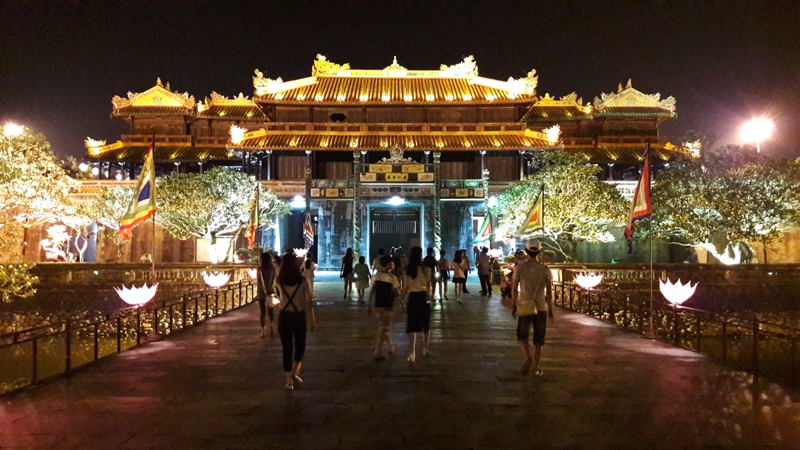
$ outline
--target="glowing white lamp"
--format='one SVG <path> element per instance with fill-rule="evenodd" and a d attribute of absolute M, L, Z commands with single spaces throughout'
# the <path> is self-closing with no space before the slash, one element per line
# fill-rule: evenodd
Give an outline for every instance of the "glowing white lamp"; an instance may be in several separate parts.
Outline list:
<path fill-rule="evenodd" d="M 691 282 L 687 282 L 684 286 L 681 282 L 679 278 L 676 283 L 672 284 L 668 278 L 666 282 L 663 280 L 659 280 L 659 287 L 662 294 L 668 301 L 677 307 L 679 307 L 694 294 L 696 288 L 699 283 L 695 283 L 692 287 Z"/>
<path fill-rule="evenodd" d="M 230 274 L 222 272 L 215 272 L 209 273 L 203 272 L 203 277 L 207 285 L 216 289 L 223 286 L 229 282 L 230 278 Z"/>
<path fill-rule="evenodd" d="M 583 288 L 589 290 L 599 285 L 603 278 L 603 274 L 597 273 L 580 273 L 575 275 L 574 279 L 577 284 Z"/>
<path fill-rule="evenodd" d="M 290 203 L 290 207 L 294 209 L 302 209 L 306 207 L 306 202 L 304 197 L 299 195 L 295 195 Z"/>
<path fill-rule="evenodd" d="M 774 123 L 769 119 L 763 117 L 752 120 L 744 124 L 740 130 L 740 138 L 746 142 L 756 142 L 757 152 L 760 152 L 760 142 L 769 139 L 772 135 L 775 129 Z"/>
<path fill-rule="evenodd" d="M 247 269 L 247 273 L 250 278 L 252 279 L 256 279 L 257 277 L 257 269 Z"/>
<path fill-rule="evenodd" d="M 130 289 L 127 288 L 123 285 L 121 289 L 115 287 L 114 289 L 125 303 L 138 307 L 148 302 L 155 296 L 158 285 L 158 282 L 149 288 L 146 283 L 144 285 L 138 288 L 132 285 Z"/>
<path fill-rule="evenodd" d="M 296 256 L 301 259 L 305 257 L 308 251 L 308 249 L 304 249 L 294 248 L 293 251 Z"/>
<path fill-rule="evenodd" d="M 396 195 L 395 195 L 386 200 L 385 203 L 386 203 L 393 206 L 399 206 L 405 204 L 405 199 Z"/>

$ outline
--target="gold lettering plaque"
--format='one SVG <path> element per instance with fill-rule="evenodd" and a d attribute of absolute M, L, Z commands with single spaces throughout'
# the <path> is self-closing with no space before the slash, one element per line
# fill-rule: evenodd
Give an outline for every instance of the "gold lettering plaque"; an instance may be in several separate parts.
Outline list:
<path fill-rule="evenodd" d="M 339 196 L 339 189 L 335 188 L 328 188 L 330 189 L 325 189 L 325 197 L 330 198 L 335 198 Z"/>
<path fill-rule="evenodd" d="M 455 196 L 458 197 L 468 197 L 469 195 L 469 189 L 460 188 L 455 190 Z"/>
<path fill-rule="evenodd" d="M 310 193 L 311 197 L 319 197 L 320 195 L 320 189 L 316 188 L 312 188 Z"/>
<path fill-rule="evenodd" d="M 417 181 L 422 182 L 433 182 L 434 180 L 434 174 L 432 173 L 419 173 L 417 176 Z"/>
<path fill-rule="evenodd" d="M 376 173 L 391 173 L 392 171 L 392 165 L 388 164 L 373 164 L 369 165 L 369 172 Z"/>
<path fill-rule="evenodd" d="M 408 180 L 408 174 L 406 173 L 387 173 L 386 176 L 386 181 L 389 182 L 407 182 Z"/>
<path fill-rule="evenodd" d="M 424 165 L 420 164 L 404 164 L 406 165 L 402 165 L 402 172 L 407 173 L 423 173 L 424 171 Z"/>
<path fill-rule="evenodd" d="M 377 178 L 376 177 L 376 173 L 360 173 L 360 181 L 365 182 L 375 182 Z"/>

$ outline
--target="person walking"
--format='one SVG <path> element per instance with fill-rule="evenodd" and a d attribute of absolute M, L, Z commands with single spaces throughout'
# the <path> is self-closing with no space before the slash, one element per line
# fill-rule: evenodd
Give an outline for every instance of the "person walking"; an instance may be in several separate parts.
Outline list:
<path fill-rule="evenodd" d="M 260 262 L 258 271 L 257 286 L 257 301 L 259 305 L 260 316 L 260 336 L 264 338 L 269 330 L 270 337 L 275 335 L 274 316 L 274 306 L 272 301 L 273 297 L 274 289 L 273 285 L 276 277 L 276 269 L 272 262 L 272 258 L 269 252 L 264 252 L 260 254 Z M 266 321 L 268 315 L 269 322 Z"/>
<path fill-rule="evenodd" d="M 280 312 L 278 320 L 278 330 L 282 344 L 283 356 L 282 360 L 286 389 L 293 390 L 295 384 L 301 384 L 303 381 L 300 376 L 306 344 L 306 337 L 307 331 L 314 332 L 316 328 L 316 320 L 310 290 L 307 282 L 301 273 L 294 254 L 288 251 L 282 258 L 282 266 L 275 283 L 280 301 Z"/>
<path fill-rule="evenodd" d="M 462 250 L 456 250 L 451 266 L 453 279 L 452 279 L 454 287 L 455 299 L 458 303 L 462 303 L 462 293 L 463 293 L 466 280 L 467 262 L 463 260 L 463 254 Z"/>
<path fill-rule="evenodd" d="M 461 249 L 462 257 L 462 261 L 465 262 L 466 268 L 464 272 L 464 280 L 462 288 L 462 293 L 470 293 L 467 288 L 466 284 L 468 276 L 471 272 L 470 261 L 467 256 L 467 249 Z"/>
<path fill-rule="evenodd" d="M 314 297 L 314 293 L 315 271 L 318 266 L 313 260 L 313 254 L 309 252 L 305 255 L 305 260 L 301 267 L 301 273 L 308 283 L 312 298 Z"/>
<path fill-rule="evenodd" d="M 490 278 L 492 267 L 492 258 L 489 256 L 487 247 L 483 247 L 476 260 L 476 265 L 481 285 L 480 295 L 485 296 L 492 296 L 492 288 Z"/>
<path fill-rule="evenodd" d="M 373 275 L 376 273 L 381 270 L 380 267 L 380 262 L 383 257 L 385 253 L 385 252 L 384 248 L 379 248 L 378 250 L 378 254 L 373 260 L 371 264 L 371 270 Z"/>
<path fill-rule="evenodd" d="M 369 287 L 371 276 L 369 268 L 365 262 L 365 256 L 359 256 L 359 263 L 355 267 L 352 273 L 352 279 L 356 286 L 359 303 L 364 303 L 365 290 Z"/>
<path fill-rule="evenodd" d="M 434 248 L 428 247 L 426 251 L 426 255 L 423 261 L 423 265 L 429 269 L 432 298 L 431 297 L 432 305 L 435 304 L 435 299 L 434 297 L 436 288 L 437 278 L 438 261 L 434 255 Z"/>
<path fill-rule="evenodd" d="M 393 264 L 391 256 L 383 255 L 376 266 L 380 269 L 373 275 L 368 308 L 368 314 L 372 315 L 372 306 L 374 305 L 377 311 L 378 331 L 373 357 L 377 361 L 387 358 L 382 354 L 383 343 L 386 342 L 389 346 L 388 350 L 389 354 L 394 353 L 396 347 L 392 344 L 391 331 L 393 320 L 393 308 L 394 298 L 398 295 L 400 287 L 399 280 L 391 273 Z"/>
<path fill-rule="evenodd" d="M 448 281 L 450 277 L 450 265 L 448 261 L 445 257 L 446 253 L 444 250 L 440 250 L 440 258 L 437 262 L 439 274 L 438 282 L 439 288 L 440 303 L 442 303 L 442 299 L 447 300 Z"/>
<path fill-rule="evenodd" d="M 429 356 L 430 320 L 430 302 L 432 298 L 429 270 L 422 263 L 422 247 L 412 247 L 407 268 L 403 273 L 402 293 L 408 293 L 407 310 L 407 325 L 406 330 L 410 347 L 410 352 L 407 362 L 415 363 L 417 337 L 421 335 L 423 347 L 422 355 Z"/>
<path fill-rule="evenodd" d="M 512 303 L 512 317 L 517 317 L 517 340 L 525 358 L 522 370 L 523 375 L 529 372 L 532 363 L 535 376 L 542 376 L 543 372 L 539 367 L 542 349 L 545 343 L 546 328 L 548 319 L 554 320 L 554 310 L 552 284 L 552 274 L 549 268 L 537 260 L 541 250 L 541 243 L 535 239 L 526 241 L 525 250 L 527 260 L 516 267 L 513 274 L 511 291 Z M 532 328 L 534 351 L 532 356 L 528 339 Z"/>
<path fill-rule="evenodd" d="M 352 287 L 350 274 L 353 269 L 354 257 L 353 248 L 347 248 L 344 256 L 342 260 L 340 272 L 340 276 L 344 281 L 344 294 L 343 298 L 348 298 L 351 294 Z"/>

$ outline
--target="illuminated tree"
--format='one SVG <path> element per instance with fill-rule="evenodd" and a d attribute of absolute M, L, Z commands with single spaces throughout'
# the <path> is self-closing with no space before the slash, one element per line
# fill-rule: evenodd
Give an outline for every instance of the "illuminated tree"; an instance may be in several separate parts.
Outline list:
<path fill-rule="evenodd" d="M 116 187 L 103 187 L 99 194 L 89 206 L 90 214 L 100 227 L 99 233 L 104 237 L 114 242 L 117 247 L 117 255 L 115 259 L 119 259 L 122 254 L 122 250 L 128 241 L 122 241 L 119 236 L 120 220 L 127 210 L 134 194 L 134 188 Z"/>
<path fill-rule="evenodd" d="M 0 134 L 0 263 L 18 263 L 21 258 L 23 245 L 23 227 L 52 220 L 64 207 L 68 193 L 76 186 L 75 181 L 68 177 L 61 163 L 51 151 L 49 144 L 42 135 L 29 133 L 24 127 L 4 125 Z M 33 266 L 28 264 L 1 264 L 0 269 L 0 294 L 3 300 L 8 301 L 14 297 L 27 297 L 34 294 L 36 278 L 27 271 Z"/>
<path fill-rule="evenodd" d="M 598 179 L 599 167 L 588 164 L 583 156 L 556 151 L 539 153 L 534 156 L 533 164 L 539 170 L 497 197 L 498 203 L 493 210 L 498 218 L 498 225 L 495 231 L 495 239 L 508 241 L 515 237 L 515 231 L 525 219 L 539 192 L 541 184 L 545 186 L 544 212 L 545 230 L 524 238 L 537 238 L 543 240 L 543 245 L 562 255 L 568 261 L 574 260 L 577 254 L 577 245 L 581 242 L 614 242 L 610 229 L 623 225 L 629 205 L 615 187 Z"/>
<path fill-rule="evenodd" d="M 800 165 L 790 161 L 762 158 L 750 147 L 729 146 L 705 153 L 703 159 L 679 162 L 656 176 L 652 194 L 654 211 L 652 228 L 655 236 L 682 245 L 703 247 L 723 263 L 734 264 L 748 259 L 751 252 L 748 243 L 761 243 L 765 248 L 780 238 L 780 233 L 800 223 Z M 645 237 L 650 226 L 641 227 L 640 234 Z"/>
<path fill-rule="evenodd" d="M 235 235 L 249 220 L 248 210 L 251 197 L 258 184 L 247 175 L 228 168 L 218 167 L 200 174 L 173 174 L 158 180 L 156 223 L 173 236 L 182 239 L 194 237 L 215 241 L 216 237 Z M 260 194 L 259 218 L 261 226 L 268 229 L 275 227 L 277 218 L 290 212 L 289 205 L 272 194 L 261 189 Z"/>

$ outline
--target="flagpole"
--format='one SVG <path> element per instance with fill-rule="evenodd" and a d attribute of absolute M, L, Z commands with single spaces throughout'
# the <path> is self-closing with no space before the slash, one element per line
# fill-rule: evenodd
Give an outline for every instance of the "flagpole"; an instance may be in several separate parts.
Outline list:
<path fill-rule="evenodd" d="M 656 336 L 653 325 L 654 315 L 654 281 L 653 258 L 653 228 L 654 214 L 651 213 L 650 224 L 650 231 L 648 234 L 650 258 L 650 283 L 649 292 L 650 290 L 649 311 L 650 316 L 649 325 L 649 329 L 644 337 L 655 340 Z M 650 142 L 648 138 L 645 148 L 645 160 L 648 166 L 648 170 L 649 176 L 647 181 L 648 183 L 648 192 L 651 184 L 652 173 L 649 170 L 649 160 Z"/>

